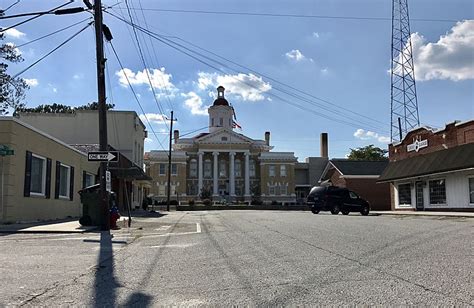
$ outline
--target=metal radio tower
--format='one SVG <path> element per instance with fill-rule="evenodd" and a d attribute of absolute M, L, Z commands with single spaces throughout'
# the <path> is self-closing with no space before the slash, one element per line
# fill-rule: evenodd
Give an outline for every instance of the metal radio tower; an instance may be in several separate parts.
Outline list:
<path fill-rule="evenodd" d="M 412 54 L 411 32 L 410 31 L 408 5 L 408 0 L 392 0 L 392 25 L 391 80 L 391 141 L 393 142 L 402 140 L 408 131 L 420 125 L 416 89 L 413 59 Z"/>

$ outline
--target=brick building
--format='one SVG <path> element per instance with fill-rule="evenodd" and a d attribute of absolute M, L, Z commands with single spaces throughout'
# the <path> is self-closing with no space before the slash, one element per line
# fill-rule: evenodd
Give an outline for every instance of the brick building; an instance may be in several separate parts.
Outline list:
<path fill-rule="evenodd" d="M 328 162 L 321 176 L 321 181 L 335 186 L 344 187 L 355 192 L 369 202 L 372 210 L 390 210 L 390 188 L 388 183 L 377 184 L 378 179 L 388 164 L 388 161 L 362 161 L 343 159 L 331 159 Z"/>
<path fill-rule="evenodd" d="M 474 119 L 466 122 L 455 122 L 447 124 L 443 129 L 435 130 L 428 127 L 420 127 L 409 132 L 401 142 L 389 145 L 389 164 L 381 176 L 378 182 L 391 184 L 391 207 L 395 210 L 474 210 Z"/>

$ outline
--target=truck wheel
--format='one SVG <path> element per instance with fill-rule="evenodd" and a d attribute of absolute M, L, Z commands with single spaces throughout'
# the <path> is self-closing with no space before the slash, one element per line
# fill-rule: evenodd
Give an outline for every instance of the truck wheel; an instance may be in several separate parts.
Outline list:
<path fill-rule="evenodd" d="M 361 210 L 361 212 L 360 210 L 361 215 L 366 216 L 369 214 L 369 208 L 368 206 L 364 206 Z"/>
<path fill-rule="evenodd" d="M 351 212 L 349 210 L 345 209 L 341 211 L 343 215 L 347 215 Z"/>
<path fill-rule="evenodd" d="M 321 211 L 317 210 L 312 209 L 311 211 L 313 214 L 317 214 Z"/>
<path fill-rule="evenodd" d="M 340 209 L 339 205 L 334 205 L 332 209 L 331 210 L 331 214 L 336 215 L 339 213 Z"/>

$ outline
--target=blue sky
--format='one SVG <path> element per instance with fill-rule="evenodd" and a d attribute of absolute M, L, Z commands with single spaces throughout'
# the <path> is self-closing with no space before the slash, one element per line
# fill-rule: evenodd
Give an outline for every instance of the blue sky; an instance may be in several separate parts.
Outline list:
<path fill-rule="evenodd" d="M 146 27 L 157 33 L 181 38 L 267 76 L 329 102 L 337 114 L 331 113 L 313 104 L 326 104 L 311 97 L 312 104 L 278 92 L 282 86 L 260 75 L 240 68 L 236 72 L 214 63 L 221 73 L 155 40 L 138 35 L 158 102 L 167 115 L 172 108 L 178 121 L 175 126 L 183 134 L 206 126 L 209 122 L 205 107 L 213 103 L 216 85 L 226 86 L 226 98 L 234 105 L 243 134 L 256 139 L 263 139 L 265 131 L 271 131 L 271 143 L 277 151 L 293 151 L 300 161 L 306 157 L 319 155 L 319 133 L 329 132 L 329 153 L 331 157 L 344 157 L 351 148 L 372 144 L 386 148 L 390 125 L 390 60 L 391 20 L 354 20 L 227 15 L 131 10 L 134 22 Z M 414 50 L 420 122 L 439 128 L 454 120 L 474 119 L 474 3 L 470 0 L 412 0 L 410 4 L 411 27 Z M 96 87 L 94 31 L 91 27 L 21 76 L 32 84 L 27 96 L 28 107 L 49 103 L 80 105 L 97 100 Z M 149 9 L 191 10 L 391 18 L 391 1 L 368 0 L 280 1 L 201 1 L 192 0 L 171 1 L 129 0 L 130 7 Z M 122 72 L 110 48 L 106 43 L 108 74 L 107 90 L 109 102 L 115 103 L 116 109 L 141 111 L 126 83 L 124 73 L 128 76 L 155 131 L 163 144 L 167 144 L 166 128 L 150 87 L 130 27 L 106 13 L 103 20 L 113 32 L 113 43 L 126 70 Z M 4 41 L 19 45 L 91 16 L 87 13 L 65 16 L 44 16 L 11 30 Z M 8 69 L 13 75 L 59 44 L 83 26 L 79 25 L 58 34 L 20 48 L 25 61 Z M 47 10 L 64 2 L 23 0 L 6 13 L 12 14 Z M 145 150 L 162 149 L 150 129 Z M 129 19 L 123 1 L 109 11 Z M 414 19 L 442 19 L 450 22 L 422 22 Z M 0 6 L 5 7 L 14 1 L 0 0 Z M 7 20 L 0 24 L 4 27 L 13 24 L 14 20 Z M 305 111 L 294 107 L 290 103 L 304 105 Z M 115 1 L 104 1 L 105 5 L 115 5 Z M 82 0 L 70 5 L 82 5 Z M 360 117 L 353 112 L 375 120 Z"/>

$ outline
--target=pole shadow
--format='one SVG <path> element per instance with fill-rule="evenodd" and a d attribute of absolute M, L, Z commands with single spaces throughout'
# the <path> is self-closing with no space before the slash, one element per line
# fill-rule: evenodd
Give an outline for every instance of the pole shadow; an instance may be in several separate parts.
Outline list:
<path fill-rule="evenodd" d="M 94 293 L 92 307 L 112 307 L 116 306 L 116 289 L 120 286 L 114 274 L 114 263 L 112 241 L 112 234 L 108 231 L 102 231 L 100 237 L 100 248 L 95 275 L 94 288 Z"/>

